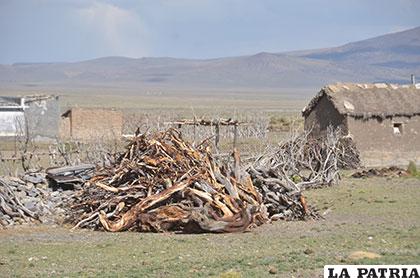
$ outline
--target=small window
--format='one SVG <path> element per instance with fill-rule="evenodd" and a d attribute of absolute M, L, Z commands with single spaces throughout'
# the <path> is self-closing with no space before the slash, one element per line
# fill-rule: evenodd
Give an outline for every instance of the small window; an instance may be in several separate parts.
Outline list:
<path fill-rule="evenodd" d="M 401 135 L 403 132 L 403 124 L 401 123 L 394 123 L 393 126 L 393 130 L 394 134 L 399 135 Z"/>

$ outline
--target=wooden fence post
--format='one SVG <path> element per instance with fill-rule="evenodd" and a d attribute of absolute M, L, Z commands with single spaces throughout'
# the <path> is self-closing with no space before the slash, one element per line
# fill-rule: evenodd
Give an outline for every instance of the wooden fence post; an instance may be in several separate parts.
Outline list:
<path fill-rule="evenodd" d="M 234 128 L 234 132 L 233 145 L 233 149 L 236 149 L 237 145 L 238 128 L 238 124 L 236 123 L 235 122 Z"/>
<path fill-rule="evenodd" d="M 220 126 L 218 122 L 215 127 L 215 145 L 217 150 L 219 151 L 219 147 L 220 135 Z"/>
<path fill-rule="evenodd" d="M 196 117 L 194 117 L 194 121 L 193 132 L 193 146 L 197 145 L 196 144 L 197 136 L 197 126 Z"/>

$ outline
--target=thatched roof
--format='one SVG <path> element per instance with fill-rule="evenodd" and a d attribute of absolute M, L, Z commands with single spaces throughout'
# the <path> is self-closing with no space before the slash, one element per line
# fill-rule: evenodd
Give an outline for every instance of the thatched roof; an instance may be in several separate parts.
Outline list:
<path fill-rule="evenodd" d="M 379 83 L 380 84 L 364 84 L 338 83 L 333 85 L 329 85 L 323 88 L 310 102 L 303 110 L 302 112 L 305 117 L 315 108 L 317 104 L 324 96 L 328 98 L 340 114 L 358 118 L 370 118 L 375 117 L 383 118 L 393 116 L 409 116 L 420 115 L 420 89 L 413 85 L 399 85 Z"/>

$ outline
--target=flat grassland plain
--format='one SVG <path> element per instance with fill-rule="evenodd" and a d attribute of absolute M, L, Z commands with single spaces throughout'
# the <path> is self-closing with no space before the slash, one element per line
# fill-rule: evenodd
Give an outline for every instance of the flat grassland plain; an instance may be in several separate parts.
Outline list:
<path fill-rule="evenodd" d="M 266 277 L 270 276 L 289 277 L 322 277 L 322 269 L 325 264 L 417 264 L 420 260 L 420 178 L 378 178 L 358 179 L 350 178 L 348 173 L 344 171 L 341 183 L 331 187 L 307 191 L 306 195 L 309 203 L 315 205 L 324 216 L 324 220 L 288 222 L 280 221 L 265 225 L 240 234 L 151 234 L 126 232 L 120 233 L 111 233 L 82 230 L 70 231 L 70 227 L 36 226 L 21 226 L 0 231 L 0 276 L 35 277 L 58 276 L 63 277 L 128 277 Z M 315 92 L 295 92 L 280 95 L 275 92 L 243 92 L 229 91 L 221 93 L 201 92 L 201 96 L 191 93 L 170 93 L 154 90 L 148 92 L 120 94 L 105 89 L 101 92 L 78 90 L 68 94 L 56 93 L 62 95 L 63 107 L 78 106 L 113 107 L 125 109 L 141 109 L 156 113 L 164 111 L 175 111 L 180 115 L 191 116 L 193 110 L 196 115 L 206 116 L 216 114 L 230 116 L 235 111 L 239 113 L 267 113 L 274 116 L 298 116 L 301 109 Z M 378 256 L 367 253 L 363 256 L 355 255 L 355 251 L 372 252 Z M 18 91 L 2 90 L 2 94 L 17 94 Z"/>
<path fill-rule="evenodd" d="M 125 85 L 110 87 L 76 87 L 50 86 L 46 87 L 31 85 L 33 86 L 5 87 L 0 87 L 0 95 L 56 94 L 60 96 L 60 102 L 63 108 L 76 106 L 83 107 L 111 107 L 128 110 L 138 110 L 157 113 L 164 111 L 185 114 L 191 116 L 195 113 L 199 115 L 218 115 L 235 116 L 234 112 L 245 113 L 252 113 L 261 112 L 277 114 L 293 114 L 298 115 L 304 106 L 317 91 L 311 88 L 303 89 L 291 89 L 285 88 L 276 90 L 272 89 L 257 90 L 247 89 L 204 89 L 176 89 L 149 88 L 135 89 L 131 86 Z"/>

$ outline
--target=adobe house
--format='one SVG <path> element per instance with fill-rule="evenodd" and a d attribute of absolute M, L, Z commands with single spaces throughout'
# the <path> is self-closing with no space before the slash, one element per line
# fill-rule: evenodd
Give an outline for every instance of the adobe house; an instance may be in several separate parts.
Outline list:
<path fill-rule="evenodd" d="M 54 139 L 58 136 L 60 109 L 58 96 L 50 95 L 31 95 L 33 96 L 15 97 L 0 96 L 0 137 L 11 137 L 29 135 L 31 139 L 40 140 L 49 140 Z"/>
<path fill-rule="evenodd" d="M 123 121 L 123 115 L 121 111 L 111 109 L 91 108 L 71 108 L 61 115 L 60 130 L 60 137 L 64 139 L 72 139 L 85 141 L 102 139 L 107 140 L 116 139 L 120 139 L 122 135 Z"/>
<path fill-rule="evenodd" d="M 410 160 L 420 165 L 420 86 L 416 85 L 404 85 L 400 86 L 389 84 L 340 84 L 328 85 L 319 92 L 302 111 L 305 121 L 305 130 L 311 130 L 311 134 L 317 137 L 326 135 L 327 126 L 340 127 L 344 134 L 351 137 L 354 141 L 361 155 L 363 166 L 384 166 L 397 165 L 406 166 Z"/>

